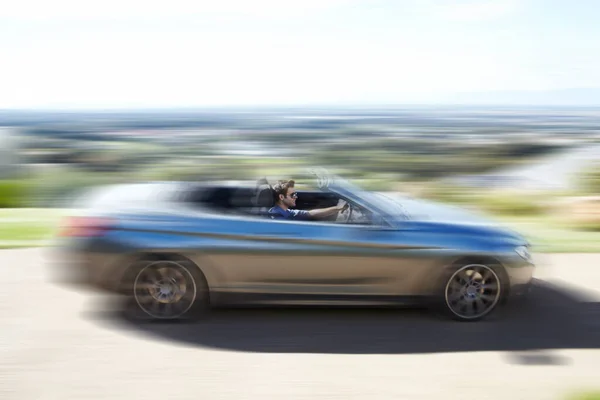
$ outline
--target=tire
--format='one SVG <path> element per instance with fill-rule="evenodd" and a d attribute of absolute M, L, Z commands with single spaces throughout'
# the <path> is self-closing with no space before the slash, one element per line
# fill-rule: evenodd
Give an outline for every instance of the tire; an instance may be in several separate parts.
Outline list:
<path fill-rule="evenodd" d="M 201 318 L 210 310 L 209 293 L 206 279 L 198 267 L 190 261 L 182 257 L 157 257 L 153 259 L 146 258 L 134 264 L 128 274 L 127 295 L 125 310 L 127 318 L 139 321 L 193 321 Z"/>
<path fill-rule="evenodd" d="M 436 303 L 438 308 L 445 316 L 458 321 L 467 322 L 475 322 L 486 318 L 496 310 L 503 300 L 505 289 L 505 275 L 500 267 L 484 263 L 462 263 L 447 270 L 443 275 L 439 286 Z"/>

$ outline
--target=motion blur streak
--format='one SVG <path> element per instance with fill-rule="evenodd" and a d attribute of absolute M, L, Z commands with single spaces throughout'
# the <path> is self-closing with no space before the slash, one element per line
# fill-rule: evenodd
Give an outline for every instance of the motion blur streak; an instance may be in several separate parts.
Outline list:
<path fill-rule="evenodd" d="M 600 148 L 596 110 L 588 108 L 408 107 L 298 107 L 106 112 L 0 112 L 0 247 L 0 264 L 6 284 L 1 296 L 0 397 L 9 399 L 60 398 L 129 398 L 149 390 L 156 396 L 231 398 L 366 398 L 463 398 L 483 392 L 490 398 L 557 398 L 598 385 L 597 365 L 600 355 L 600 276 L 595 266 L 600 260 Z M 274 182 L 295 179 L 296 209 L 312 210 L 350 204 L 350 208 L 317 221 L 274 221 L 269 218 Z M 198 322 L 145 324 L 142 320 L 196 317 Z M 474 373 L 486 378 L 463 380 Z M 239 310 L 239 305 L 263 308 Z M 452 319 L 480 321 L 462 324 Z"/>

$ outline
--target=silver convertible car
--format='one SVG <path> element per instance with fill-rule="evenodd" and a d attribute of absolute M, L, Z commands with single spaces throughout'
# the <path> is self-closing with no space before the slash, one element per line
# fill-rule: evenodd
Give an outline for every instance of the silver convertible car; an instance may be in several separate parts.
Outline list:
<path fill-rule="evenodd" d="M 68 219 L 52 248 L 54 265 L 64 278 L 89 287 L 125 295 L 129 314 L 141 319 L 184 319 L 201 317 L 213 307 L 249 305 L 254 306 L 425 306 L 462 321 L 475 321 L 487 316 L 508 300 L 527 293 L 531 284 L 534 267 L 528 242 L 519 234 L 494 224 L 471 212 L 432 202 L 363 190 L 344 179 L 324 171 L 315 172 L 315 190 L 298 190 L 297 209 L 316 209 L 348 203 L 344 211 L 327 219 L 302 221 L 270 219 L 266 213 L 274 203 L 273 189 L 265 178 L 253 183 L 219 182 L 212 183 L 160 182 L 120 185 L 103 188 L 85 197 L 84 206 Z"/>

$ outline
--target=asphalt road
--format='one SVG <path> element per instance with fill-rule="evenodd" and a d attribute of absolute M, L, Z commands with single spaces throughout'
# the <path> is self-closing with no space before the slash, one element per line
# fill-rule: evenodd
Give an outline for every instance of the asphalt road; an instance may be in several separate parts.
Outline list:
<path fill-rule="evenodd" d="M 508 307 L 488 321 L 468 324 L 447 321 L 421 311 L 367 310 L 241 310 L 216 311 L 207 321 L 194 324 L 133 324 L 120 317 L 105 297 L 57 285 L 52 282 L 41 250 L 0 250 L 0 266 L 3 280 L 0 294 L 0 400 L 163 399 L 435 399 L 558 399 L 573 390 L 600 386 L 600 255 L 558 255 L 546 257 L 538 275 L 540 279 L 529 302 Z"/>

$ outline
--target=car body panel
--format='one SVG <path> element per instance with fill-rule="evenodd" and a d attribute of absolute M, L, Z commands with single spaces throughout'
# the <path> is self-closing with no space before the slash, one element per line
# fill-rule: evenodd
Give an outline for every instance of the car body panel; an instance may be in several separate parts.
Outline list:
<path fill-rule="evenodd" d="M 387 198 L 382 201 L 369 192 L 351 190 L 342 184 L 329 187 L 325 196 L 312 192 L 300 192 L 308 204 L 330 200 L 333 194 L 362 207 L 377 216 L 372 224 L 345 224 L 332 221 L 291 221 L 273 220 L 257 215 L 221 212 L 199 205 L 174 200 L 162 191 L 160 202 L 107 209 L 93 208 L 93 215 L 109 217 L 114 224 L 102 236 L 87 238 L 59 238 L 54 249 L 58 264 L 79 282 L 110 291 L 120 292 L 129 267 L 143 254 L 171 254 L 186 257 L 200 269 L 207 280 L 213 305 L 234 303 L 255 304 L 380 304 L 409 302 L 434 295 L 445 269 L 461 259 L 476 258 L 494 261 L 506 272 L 508 290 L 529 285 L 535 265 L 516 254 L 515 247 L 528 244 L 519 234 L 483 221 L 434 217 L 415 217 L 415 207 L 408 211 L 397 199 Z M 445 217 L 452 215 L 442 204 L 436 209 Z M 169 184 L 168 190 L 180 191 L 182 186 Z M 389 200 L 398 205 L 385 208 Z"/>

